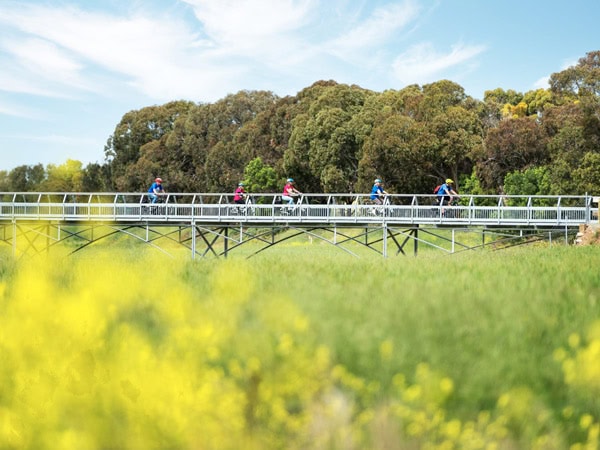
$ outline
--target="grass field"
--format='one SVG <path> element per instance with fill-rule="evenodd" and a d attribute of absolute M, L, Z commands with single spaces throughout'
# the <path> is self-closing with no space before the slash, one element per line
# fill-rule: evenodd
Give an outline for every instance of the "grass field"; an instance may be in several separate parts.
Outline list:
<path fill-rule="evenodd" d="M 382 258 L 375 256 L 356 259 L 326 246 L 306 245 L 296 242 L 247 260 L 242 258 L 189 260 L 157 257 L 156 252 L 92 249 L 67 258 L 37 258 L 18 263 L 5 258 L 0 270 L 0 448 L 151 448 L 444 449 L 594 449 L 599 447 L 600 389 L 600 253 L 595 247 L 542 246 L 446 255 L 430 252 L 415 257 Z"/>

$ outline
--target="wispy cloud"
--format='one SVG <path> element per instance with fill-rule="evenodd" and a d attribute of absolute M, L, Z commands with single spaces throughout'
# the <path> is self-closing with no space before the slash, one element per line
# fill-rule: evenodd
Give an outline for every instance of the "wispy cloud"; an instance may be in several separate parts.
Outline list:
<path fill-rule="evenodd" d="M 0 136 L 0 137 L 15 140 L 24 141 L 28 141 L 47 144 L 58 144 L 63 147 L 78 148 L 84 146 L 89 146 L 96 143 L 94 139 L 87 137 L 70 136 L 53 134 L 42 135 L 16 134 L 8 134 Z"/>
<path fill-rule="evenodd" d="M 317 0 L 182 0 L 193 7 L 194 13 L 199 22 L 203 24 L 203 28 L 208 38 L 218 46 L 234 51 L 247 48 L 248 44 L 292 33 L 306 25 L 317 6 Z"/>
<path fill-rule="evenodd" d="M 407 51 L 401 54 L 394 60 L 393 65 L 394 73 L 398 80 L 406 84 L 415 83 L 423 83 L 433 81 L 438 78 L 439 74 L 473 60 L 477 56 L 485 50 L 485 46 L 481 45 L 477 45 L 467 46 L 463 44 L 458 44 L 452 47 L 450 51 L 446 53 L 437 52 L 430 43 L 423 43 L 412 47 Z"/>
<path fill-rule="evenodd" d="M 30 108 L 17 103 L 0 98 L 0 115 L 16 117 L 30 119 L 40 119 L 40 114 Z M 0 84 L 2 83 L 2 79 L 0 76 Z"/>
<path fill-rule="evenodd" d="M 540 78 L 533 83 L 533 88 L 536 89 L 548 89 L 549 87 L 549 76 L 545 76 L 545 77 Z"/>
<path fill-rule="evenodd" d="M 187 8 L 154 14 L 152 10 L 135 8 L 112 13 L 81 9 L 74 6 L 62 6 L 9 3 L 0 6 L 0 63 L 7 69 L 0 73 L 0 90 L 52 97 L 75 97 L 92 93 L 103 96 L 117 96 L 132 90 L 159 101 L 183 98 L 213 101 L 230 92 L 248 88 L 277 86 L 282 78 L 294 77 L 307 85 L 321 78 L 334 78 L 349 73 L 348 69 L 392 73 L 402 82 L 422 81 L 471 60 L 482 51 L 484 47 L 457 45 L 448 54 L 438 54 L 428 43 L 414 46 L 394 59 L 389 42 L 400 43 L 407 29 L 419 19 L 420 7 L 416 0 L 378 4 L 337 0 L 326 5 L 337 13 L 330 16 L 319 16 L 320 0 L 180 0 Z M 193 17 L 184 17 L 185 11 L 193 11 Z"/>
<path fill-rule="evenodd" d="M 401 30 L 415 20 L 418 16 L 420 8 L 412 1 L 406 1 L 400 4 L 393 4 L 375 9 L 369 17 L 352 28 L 340 36 L 334 39 L 326 46 L 330 52 L 345 59 L 349 57 L 355 57 L 357 51 L 367 50 L 385 45 L 390 38 L 396 37 Z"/>

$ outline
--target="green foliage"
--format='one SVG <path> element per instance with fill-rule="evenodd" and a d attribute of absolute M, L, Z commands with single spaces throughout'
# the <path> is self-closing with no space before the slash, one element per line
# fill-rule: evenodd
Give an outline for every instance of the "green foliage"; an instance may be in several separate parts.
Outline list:
<path fill-rule="evenodd" d="M 497 88 L 493 90 L 486 90 L 484 93 L 484 102 L 492 102 L 501 105 L 509 104 L 516 105 L 524 99 L 523 94 L 519 92 L 515 91 L 511 89 L 505 90 L 501 88 Z"/>
<path fill-rule="evenodd" d="M 414 84 L 401 89 L 378 92 L 329 80 L 318 81 L 294 95 L 282 98 L 268 91 L 241 91 L 211 103 L 198 104 L 187 101 L 175 101 L 126 112 L 105 146 L 106 164 L 80 168 L 81 176 L 58 174 L 56 166 L 20 166 L 0 176 L 0 184 L 5 190 L 32 191 L 44 188 L 65 189 L 137 191 L 146 189 L 149 182 L 158 175 L 167 180 L 166 187 L 172 192 L 229 191 L 242 176 L 250 161 L 259 158 L 281 178 L 291 175 L 298 180 L 305 192 L 362 192 L 369 188 L 374 176 L 384 177 L 391 192 L 406 193 L 430 192 L 432 180 L 450 178 L 459 180 L 476 174 L 480 188 L 487 192 L 500 192 L 507 174 L 547 166 L 553 180 L 548 194 L 581 194 L 596 185 L 595 156 L 600 146 L 600 50 L 586 54 L 576 65 L 550 76 L 550 89 L 537 89 L 525 93 L 497 88 L 485 92 L 483 102 L 469 97 L 460 85 L 450 80 L 441 80 L 421 86 Z M 267 189 L 267 183 L 257 189 Z"/>
<path fill-rule="evenodd" d="M 279 179 L 275 171 L 272 167 L 265 165 L 260 157 L 257 157 L 250 161 L 244 169 L 244 177 L 243 181 L 245 182 L 247 191 L 252 193 L 269 192 L 275 192 L 280 188 L 279 183 Z"/>
<path fill-rule="evenodd" d="M 83 177 L 82 164 L 80 161 L 68 159 L 64 164 L 58 165 L 53 165 L 51 164 L 47 166 L 47 178 L 43 181 L 39 187 L 39 189 L 51 192 L 81 192 L 83 186 L 82 181 Z"/>
<path fill-rule="evenodd" d="M 105 154 L 111 167 L 112 181 L 117 189 L 128 191 L 132 191 L 136 189 L 131 183 L 128 176 L 125 172 L 129 165 L 137 162 L 141 155 L 141 148 L 150 142 L 159 140 L 170 133 L 173 129 L 177 120 L 186 114 L 189 109 L 193 107 L 193 103 L 184 101 L 174 101 L 163 105 L 146 107 L 139 110 L 131 111 L 125 114 L 109 138 L 105 147 Z"/>
<path fill-rule="evenodd" d="M 34 166 L 23 165 L 15 168 L 8 173 L 8 178 L 5 182 L 10 188 L 9 190 L 20 192 L 34 191 L 38 190 L 46 178 L 47 173 L 42 164 L 38 164 Z"/>
<path fill-rule="evenodd" d="M 596 196 L 600 194 L 600 153 L 587 152 L 583 158 L 580 165 L 575 170 L 573 176 L 575 183 L 582 192 Z"/>
<path fill-rule="evenodd" d="M 548 195 L 551 191 L 551 179 L 548 167 L 540 167 L 530 168 L 523 171 L 516 171 L 507 174 L 504 180 L 504 192 L 509 195 Z"/>
<path fill-rule="evenodd" d="M 546 130 L 530 117 L 522 117 L 502 120 L 497 128 L 489 130 L 484 142 L 485 148 L 485 159 L 479 161 L 477 171 L 481 178 L 482 185 L 488 188 L 499 189 L 502 185 L 505 177 L 508 173 L 546 164 L 550 156 L 546 145 L 547 139 Z"/>
<path fill-rule="evenodd" d="M 469 176 L 465 176 L 459 179 L 460 193 L 468 195 L 483 195 L 490 194 L 490 192 L 486 192 L 481 186 L 475 168 Z"/>

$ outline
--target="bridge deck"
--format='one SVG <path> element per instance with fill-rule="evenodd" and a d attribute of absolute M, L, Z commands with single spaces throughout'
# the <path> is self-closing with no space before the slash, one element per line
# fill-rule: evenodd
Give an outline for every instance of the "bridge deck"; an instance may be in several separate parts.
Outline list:
<path fill-rule="evenodd" d="M 145 203 L 147 195 L 135 193 L 2 193 L 0 197 L 0 221 L 53 221 L 66 223 L 96 222 L 174 224 L 246 224 L 251 225 L 286 224 L 357 225 L 376 224 L 405 225 L 434 225 L 438 224 L 479 226 L 577 226 L 597 219 L 598 209 L 589 196 L 463 196 L 457 206 L 441 207 L 432 204 L 433 197 L 421 195 L 389 195 L 382 206 L 370 204 L 368 196 L 343 194 L 309 194 L 300 196 L 292 209 L 279 203 L 279 196 L 272 194 L 250 195 L 245 205 L 233 205 L 231 194 L 167 194 L 164 203 L 152 205 Z"/>
<path fill-rule="evenodd" d="M 301 234 L 326 241 L 352 254 L 345 244 L 359 244 L 384 256 L 389 255 L 388 244 L 404 255 L 409 243 L 413 243 L 415 255 L 419 243 L 454 253 L 456 248 L 471 249 L 486 246 L 486 236 L 492 233 L 500 240 L 517 240 L 526 235 L 565 235 L 565 243 L 579 226 L 598 219 L 598 208 L 592 196 L 463 196 L 458 205 L 441 207 L 432 204 L 433 197 L 424 195 L 389 195 L 382 206 L 371 204 L 368 195 L 331 194 L 301 195 L 294 206 L 282 205 L 278 195 L 268 194 L 250 195 L 244 205 L 233 205 L 231 194 L 167 194 L 159 204 L 147 204 L 147 194 L 132 193 L 0 193 L 0 241 L 12 245 L 14 255 L 45 252 L 55 245 L 67 240 L 76 243 L 73 252 L 117 233 L 123 233 L 161 250 L 160 241 L 174 241 L 190 250 L 193 258 L 206 255 L 225 256 L 232 250 L 250 242 L 263 245 L 256 253 Z M 460 241 L 455 230 L 481 233 L 481 245 Z"/>

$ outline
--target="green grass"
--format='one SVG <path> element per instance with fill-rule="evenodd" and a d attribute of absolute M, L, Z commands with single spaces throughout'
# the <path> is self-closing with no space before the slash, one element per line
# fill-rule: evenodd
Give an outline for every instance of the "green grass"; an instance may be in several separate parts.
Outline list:
<path fill-rule="evenodd" d="M 594 248 L 553 247 L 464 254 L 453 256 L 428 255 L 424 257 L 360 261 L 330 258 L 314 258 L 310 255 L 287 257 L 277 254 L 254 262 L 253 269 L 260 281 L 259 289 L 286 293 L 310 315 L 320 340 L 333 348 L 339 360 L 357 374 L 389 383 L 389 376 L 395 372 L 412 373 L 417 363 L 426 361 L 454 379 L 463 381 L 455 399 L 455 407 L 462 409 L 490 407 L 502 391 L 525 384 L 550 399 L 562 394 L 554 390 L 562 377 L 560 366 L 552 361 L 553 350 L 564 345 L 570 333 L 581 332 L 600 316 L 600 278 L 596 273 L 600 263 L 600 253 Z M 395 358 L 384 371 L 379 365 L 379 344 L 387 338 L 394 342 Z"/>
<path fill-rule="evenodd" d="M 298 239 L 248 259 L 233 255 L 227 260 L 207 259 L 179 261 L 158 257 L 153 249 L 108 253 L 98 246 L 69 257 L 64 268 L 79 267 L 79 276 L 93 276 L 100 266 L 104 275 L 112 270 L 106 262 L 112 260 L 122 276 L 134 260 L 142 263 L 143 273 L 132 269 L 133 300 L 108 318 L 110 332 L 102 351 L 109 353 L 125 323 L 141 331 L 151 348 L 169 348 L 178 329 L 164 311 L 180 295 L 189 296 L 198 315 L 178 318 L 182 325 L 211 323 L 216 331 L 220 326 L 228 330 L 218 343 L 187 350 L 198 370 L 217 367 L 224 378 L 232 377 L 231 361 L 261 360 L 263 372 L 258 379 L 275 391 L 282 378 L 299 387 L 286 400 L 291 416 L 306 408 L 302 393 L 311 392 L 309 361 L 324 347 L 331 354 L 331 367 L 339 366 L 374 389 L 370 397 L 357 389 L 341 386 L 355 396 L 355 416 L 358 424 L 362 412 L 376 411 L 405 397 L 409 389 L 398 391 L 397 376 L 405 376 L 408 386 L 423 384 L 418 368 L 423 364 L 454 383 L 452 394 L 435 408 L 443 408 L 444 420 L 476 421 L 482 410 L 502 418 L 510 433 L 510 448 L 529 448 L 542 435 L 560 444 L 590 441 L 585 427 L 579 426 L 579 418 L 589 414 L 595 427 L 600 420 L 600 382 L 577 375 L 567 380 L 562 361 L 555 356 L 562 349 L 580 373 L 600 373 L 600 361 L 593 358 L 594 337 L 589 331 L 600 322 L 600 251 L 593 247 L 540 246 L 447 255 L 440 252 L 424 252 L 418 256 L 382 258 L 373 252 L 357 259 L 333 247 Z M 75 296 L 78 277 L 52 266 L 58 290 Z M 9 293 L 17 295 L 12 282 L 19 277 L 19 265 L 6 262 L 0 273 Z M 287 333 L 299 346 L 285 359 L 275 350 Z M 95 287 L 104 297 L 97 303 L 113 302 L 108 278 Z M 299 311 L 309 324 L 305 335 L 293 330 Z M 526 406 L 503 405 L 517 391 Z M 247 381 L 235 380 L 242 386 L 257 384 L 255 373 Z M 261 423 L 246 407 L 245 421 Z M 373 431 L 362 441 L 377 447 Z M 84 298 L 94 299 L 95 291 L 83 289 Z M 216 346 L 215 356 L 205 356 L 211 346 Z M 260 402 L 260 391 L 253 392 L 253 401 Z M 382 357 L 382 348 L 390 349 L 388 357 Z M 305 387 L 294 378 L 309 380 Z M 271 434 L 272 423 L 262 430 Z M 153 278 L 153 270 L 164 274 Z"/>

